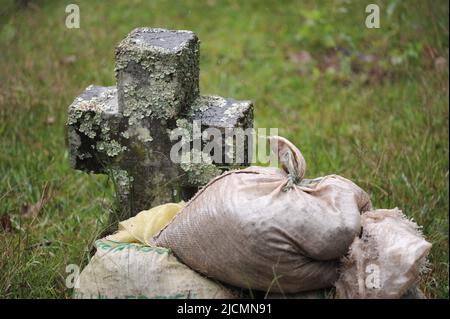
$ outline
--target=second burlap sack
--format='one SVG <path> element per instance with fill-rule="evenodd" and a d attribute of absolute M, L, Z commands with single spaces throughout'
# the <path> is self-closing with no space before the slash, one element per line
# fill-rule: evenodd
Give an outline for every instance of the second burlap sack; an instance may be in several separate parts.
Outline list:
<path fill-rule="evenodd" d="M 226 173 L 212 180 L 178 213 L 169 225 L 153 238 L 153 244 L 171 249 L 185 264 L 210 277 L 238 287 L 274 292 L 293 293 L 329 287 L 338 279 L 339 259 L 346 253 L 354 239 L 361 231 L 361 213 L 371 209 L 370 197 L 352 181 L 336 175 L 332 175 L 312 180 L 303 180 L 306 165 L 302 154 L 292 143 L 281 137 L 270 137 L 271 146 L 278 156 L 282 169 L 270 167 L 251 167 Z"/>

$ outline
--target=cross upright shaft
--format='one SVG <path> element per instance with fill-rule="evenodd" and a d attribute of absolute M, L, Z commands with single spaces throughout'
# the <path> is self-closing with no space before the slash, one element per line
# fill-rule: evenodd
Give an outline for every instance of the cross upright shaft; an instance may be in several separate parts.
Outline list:
<path fill-rule="evenodd" d="M 188 200 L 198 188 L 222 172 L 218 167 L 221 163 L 203 163 L 199 165 L 181 165 L 173 162 L 169 155 L 174 142 L 170 138 L 170 132 L 179 127 L 189 126 L 193 120 L 202 120 L 202 129 L 213 127 L 222 131 L 227 128 L 250 128 L 253 123 L 253 106 L 251 101 L 239 101 L 213 96 L 200 96 L 199 87 L 199 40 L 192 31 L 173 31 L 161 29 L 138 28 L 132 31 L 116 48 L 116 71 L 117 87 L 90 86 L 70 105 L 68 113 L 68 135 L 71 159 L 71 163 L 74 168 L 96 173 L 109 173 L 113 178 L 119 203 L 115 221 L 130 217 L 142 210 L 164 203 L 183 199 Z M 247 161 L 235 164 L 246 165 Z"/>

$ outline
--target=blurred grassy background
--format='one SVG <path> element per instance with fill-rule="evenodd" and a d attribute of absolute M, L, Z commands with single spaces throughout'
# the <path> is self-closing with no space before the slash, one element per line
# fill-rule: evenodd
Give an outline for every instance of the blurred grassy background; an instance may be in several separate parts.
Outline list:
<path fill-rule="evenodd" d="M 194 30 L 201 40 L 201 89 L 204 94 L 213 94 L 255 101 L 255 126 L 280 128 L 279 132 L 300 147 L 308 163 L 307 178 L 336 173 L 352 179 L 371 194 L 375 207 L 386 208 L 399 207 L 423 227 L 423 232 L 432 243 L 430 271 L 419 284 L 429 298 L 448 298 L 448 210 L 449 206 L 448 37 L 448 1 L 314 1 L 220 1 L 216 0 L 200 1 L 22 1 L 2 0 L 0 6 L 0 297 L 70 297 L 72 292 L 65 287 L 65 266 L 70 263 L 84 265 L 93 240 L 104 227 L 114 202 L 111 184 L 107 178 L 74 171 L 69 166 L 64 134 L 67 106 L 89 84 L 114 85 L 114 47 L 133 27 L 144 26 Z M 373 2 L 381 7 L 381 29 L 365 28 L 365 6 Z M 81 29 L 65 28 L 65 6 L 73 2 L 80 4 Z"/>

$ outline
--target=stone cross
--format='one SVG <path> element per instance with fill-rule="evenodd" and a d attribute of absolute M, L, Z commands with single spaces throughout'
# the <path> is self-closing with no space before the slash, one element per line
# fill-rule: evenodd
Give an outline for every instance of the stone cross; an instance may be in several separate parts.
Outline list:
<path fill-rule="evenodd" d="M 212 127 L 223 131 L 228 128 L 250 128 L 253 124 L 253 106 L 251 101 L 240 101 L 214 96 L 201 96 L 199 90 L 199 41 L 195 33 L 188 31 L 174 31 L 161 29 L 139 28 L 134 30 L 117 46 L 115 71 L 117 82 L 117 87 L 90 86 L 69 105 L 67 123 L 71 165 L 76 169 L 95 173 L 108 174 L 113 180 L 118 201 L 117 213 L 111 218 L 113 223 L 135 215 L 140 211 L 163 203 L 189 199 L 198 189 L 212 178 L 220 174 L 223 168 L 221 163 L 206 162 L 196 165 L 175 164 L 170 158 L 170 150 L 174 143 L 170 137 L 170 131 L 179 127 L 189 127 L 194 120 L 201 120 L 201 130 Z M 234 164 L 247 165 L 247 157 L 244 162 Z"/>

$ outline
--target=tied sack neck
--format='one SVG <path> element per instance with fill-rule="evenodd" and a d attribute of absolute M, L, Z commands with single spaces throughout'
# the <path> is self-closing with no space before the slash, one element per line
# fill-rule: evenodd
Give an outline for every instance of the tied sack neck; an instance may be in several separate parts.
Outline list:
<path fill-rule="evenodd" d="M 303 179 L 305 174 L 306 167 L 306 163 L 304 158 L 300 151 L 296 146 L 286 139 L 282 137 L 278 136 L 270 136 L 269 139 L 272 151 L 278 158 L 278 160 L 281 164 L 282 169 L 287 173 L 287 181 L 282 190 L 286 192 L 292 189 L 294 185 L 298 185 Z"/>

